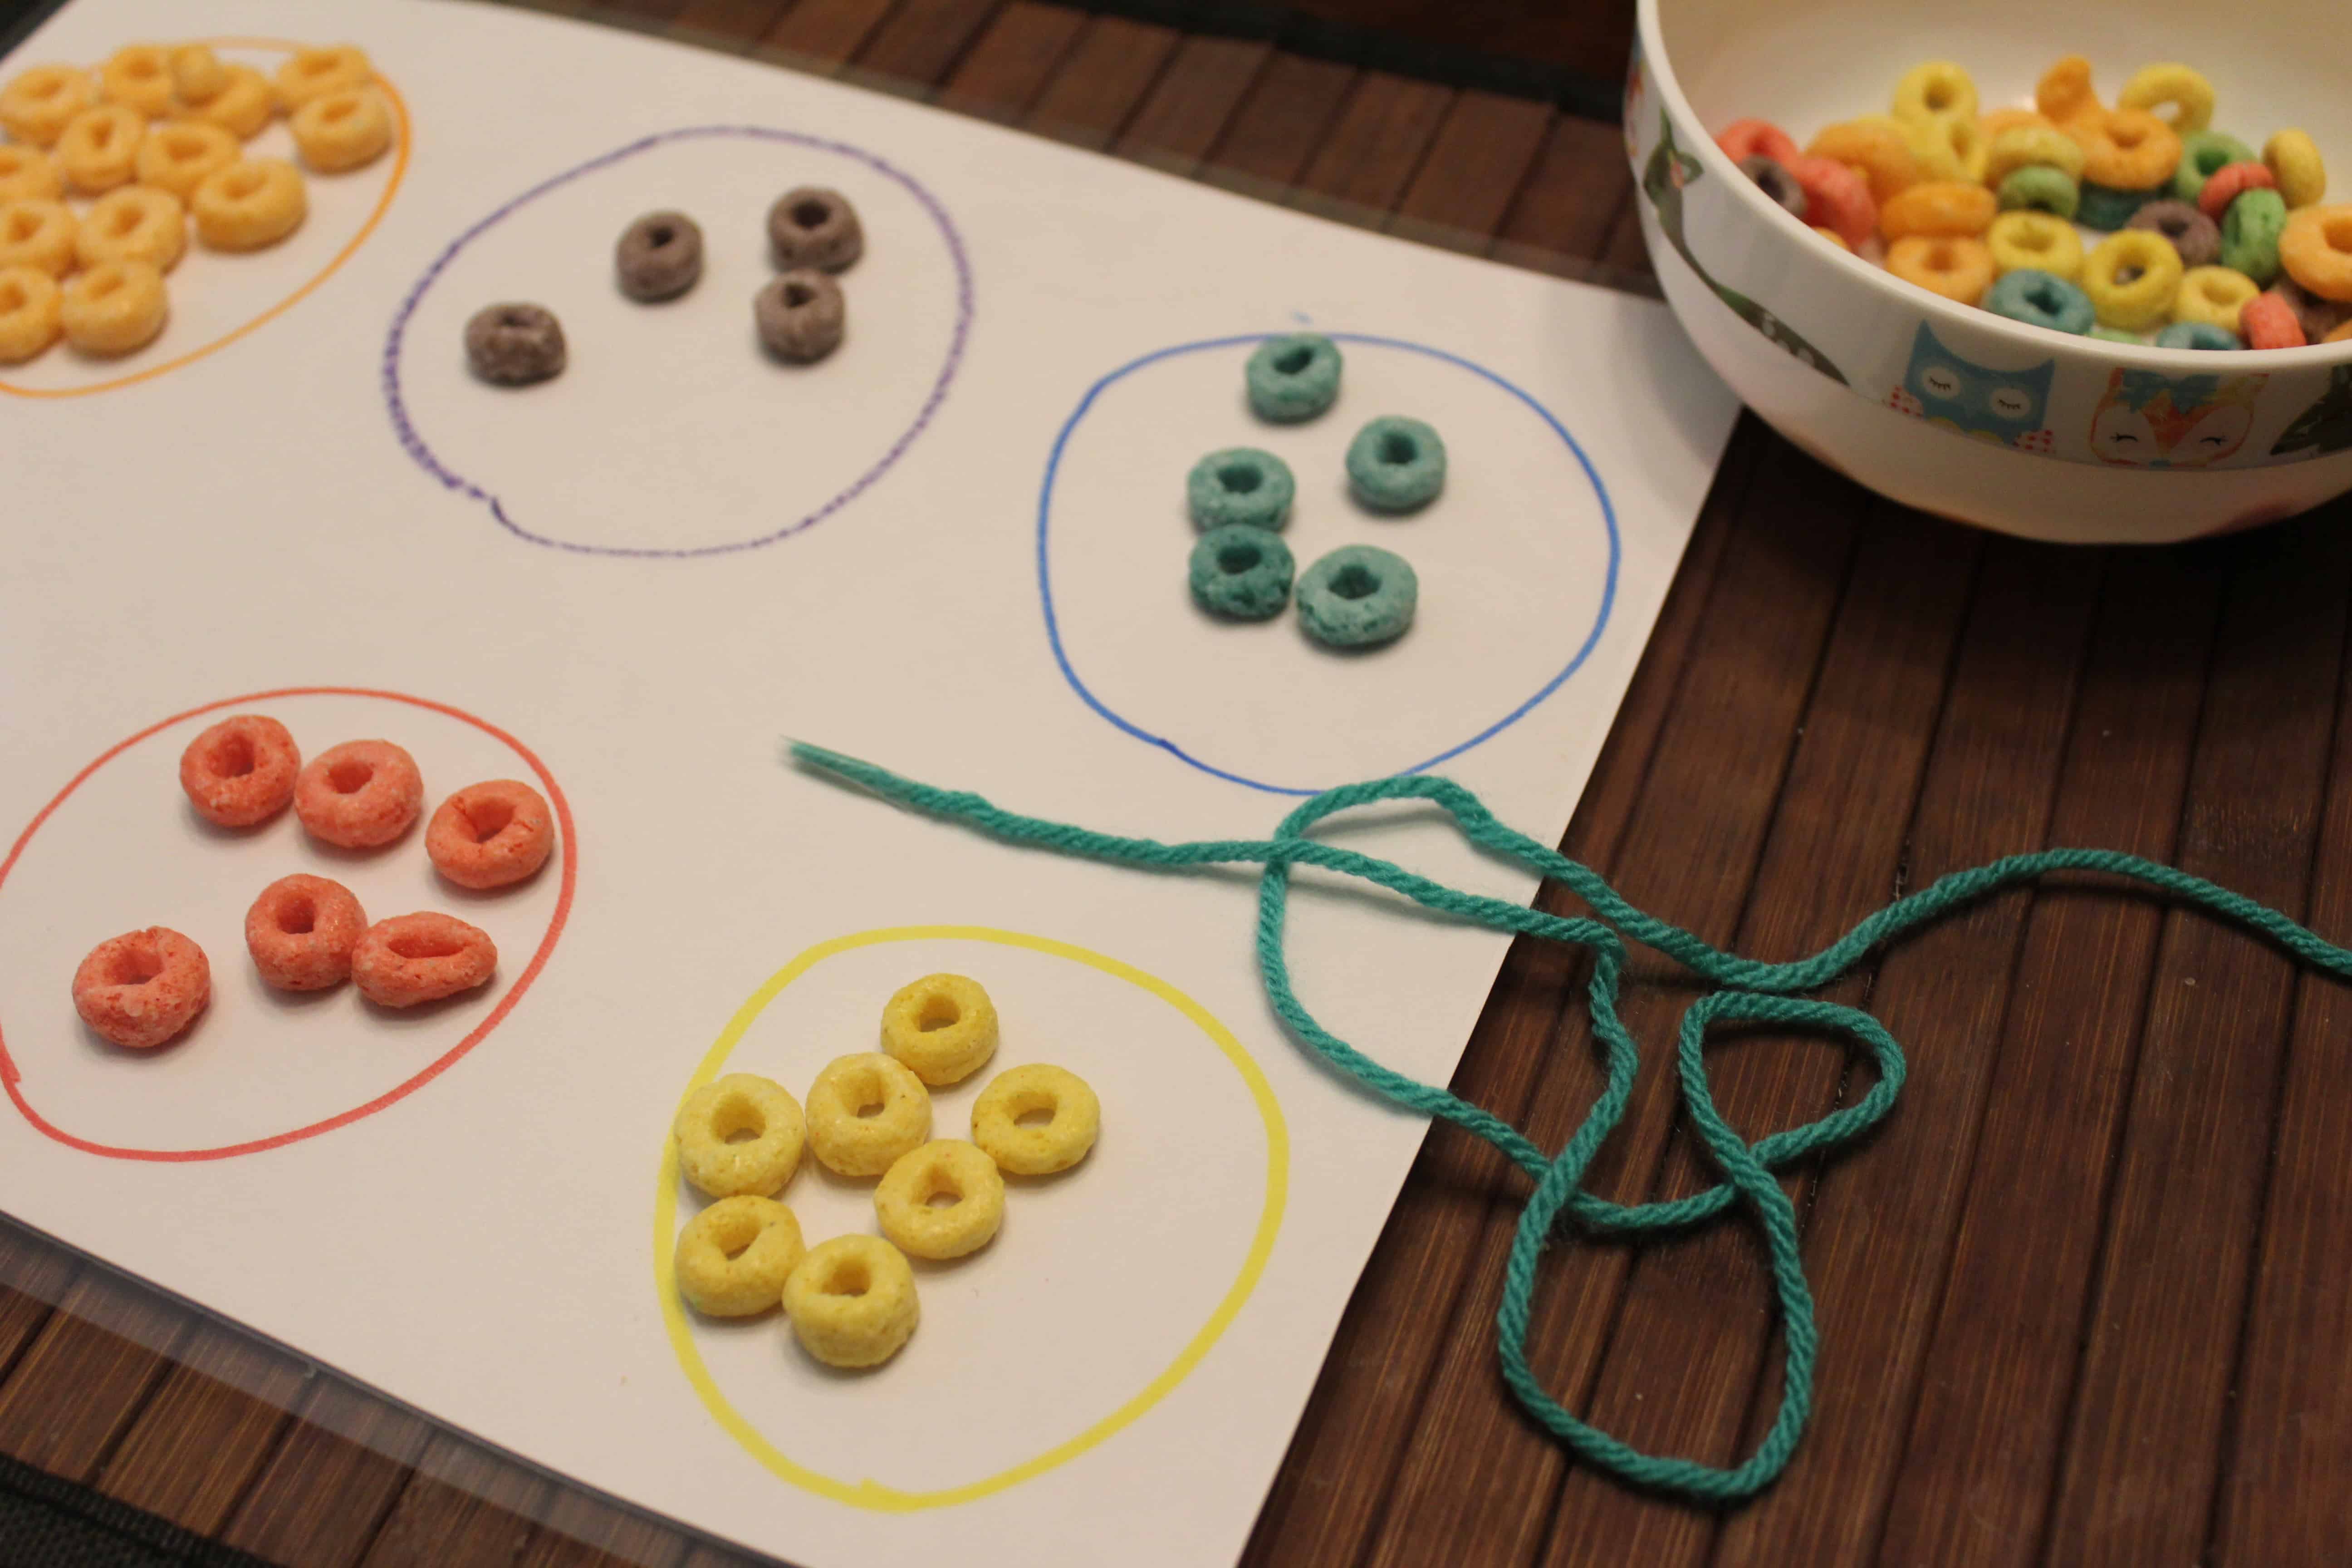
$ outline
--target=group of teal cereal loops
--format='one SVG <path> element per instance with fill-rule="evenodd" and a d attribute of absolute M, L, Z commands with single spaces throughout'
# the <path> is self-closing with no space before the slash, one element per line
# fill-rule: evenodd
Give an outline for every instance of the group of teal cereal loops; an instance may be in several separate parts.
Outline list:
<path fill-rule="evenodd" d="M 809 744 L 792 745 L 795 762 L 899 805 L 1013 843 L 1120 865 L 1163 870 L 1239 864 L 1262 865 L 1255 941 L 1257 963 L 1273 1007 L 1294 1035 L 1336 1068 L 1406 1109 L 1453 1121 L 1502 1150 L 1535 1184 L 1516 1226 L 1496 1321 L 1503 1378 L 1525 1410 L 1579 1458 L 1632 1484 L 1702 1503 L 1724 1505 L 1748 1499 L 1774 1481 L 1793 1453 L 1810 1412 L 1819 1341 L 1792 1207 L 1772 1173 L 1811 1153 L 1847 1143 L 1887 1114 L 1903 1083 L 1904 1059 L 1896 1042 L 1866 1013 L 1796 994 L 1830 985 L 1880 946 L 2002 888 L 2058 872 L 2095 872 L 2132 879 L 2269 941 L 2305 965 L 2352 981 L 2352 952 L 2258 902 L 2179 869 L 2113 850 L 2063 848 L 2013 856 L 1948 876 L 1876 911 L 1815 955 L 1780 963 L 1742 958 L 1633 906 L 1597 873 L 1500 823 L 1467 788 L 1436 776 L 1393 777 L 1335 788 L 1297 805 L 1267 838 L 1160 843 L 1003 811 L 978 794 L 938 788 Z M 1297 998 L 1284 947 L 1289 874 L 1300 866 L 1365 879 L 1433 910 L 1479 926 L 1582 946 L 1593 955 L 1588 1003 L 1606 1062 L 1606 1085 L 1561 1151 L 1550 1157 L 1503 1119 L 1438 1087 L 1396 1073 L 1326 1030 Z M 1764 1242 L 1786 1346 L 1783 1394 L 1772 1424 L 1748 1457 L 1727 1468 L 1641 1451 L 1580 1419 L 1549 1394 L 1528 1365 L 1526 1343 L 1538 1256 L 1562 1221 L 1587 1237 L 1634 1237 L 1710 1221 L 1738 1205 L 1752 1212 Z M 1618 1000 L 1628 940 L 1661 952 L 1718 987 L 1684 1013 L 1675 1053 L 1682 1099 L 1722 1183 L 1685 1199 L 1622 1206 L 1581 1190 L 1584 1173 L 1624 1114 L 1639 1066 L 1639 1049 L 1619 1017 Z M 1748 1142 L 1723 1119 L 1712 1098 L 1703 1052 L 1712 1026 L 1746 1023 L 1823 1031 L 1867 1048 L 1878 1080 L 1858 1101 L 1813 1121 Z M 1563 884 L 1591 909 L 1590 917 L 1566 917 L 1447 887 L 1377 858 L 1307 837 L 1321 819 L 1360 806 L 1398 800 L 1426 801 L 1444 810 L 1465 838 L 1486 853 Z"/>

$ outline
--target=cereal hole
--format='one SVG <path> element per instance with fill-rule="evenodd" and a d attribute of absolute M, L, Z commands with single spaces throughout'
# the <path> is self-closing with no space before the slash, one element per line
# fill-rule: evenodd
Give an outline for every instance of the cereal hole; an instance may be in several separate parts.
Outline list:
<path fill-rule="evenodd" d="M 85 286 L 86 297 L 93 300 L 100 300 L 116 292 L 125 284 L 125 279 L 119 269 L 105 268 L 95 270 L 88 276 Z"/>
<path fill-rule="evenodd" d="M 863 1259 L 853 1259 L 838 1265 L 831 1272 L 824 1283 L 824 1289 L 825 1294 L 847 1297 L 862 1297 L 871 1287 L 870 1274 Z"/>
<path fill-rule="evenodd" d="M 1238 463 L 1225 466 L 1218 470 L 1217 479 L 1222 487 L 1230 493 L 1246 494 L 1259 489 L 1264 478 L 1256 466 Z"/>
<path fill-rule="evenodd" d="M 1391 432 L 1384 436 L 1380 443 L 1379 455 L 1381 461 L 1392 465 L 1407 464 L 1415 460 L 1418 455 L 1418 446 L 1410 436 L 1401 432 Z"/>
<path fill-rule="evenodd" d="M 493 798 L 461 805 L 459 814 L 471 830 L 477 843 L 488 843 L 513 822 L 514 811 L 510 802 Z"/>
<path fill-rule="evenodd" d="M 152 943 L 142 939 L 124 943 L 113 955 L 107 969 L 106 984 L 115 985 L 141 985 L 159 976 L 164 969 L 163 961 Z"/>
<path fill-rule="evenodd" d="M 404 960 L 418 961 L 455 957 L 466 951 L 464 942 L 447 936 L 404 932 L 391 939 L 386 945 L 395 955 Z"/>
<path fill-rule="evenodd" d="M 2352 252 L 2352 216 L 2333 216 L 2325 221 L 2322 226 L 2323 237 L 2329 247 L 2337 252 Z"/>
<path fill-rule="evenodd" d="M 672 243 L 676 237 L 676 233 L 670 226 L 665 225 L 655 226 L 649 230 L 646 237 L 650 247 L 656 248 L 663 247 Z"/>
<path fill-rule="evenodd" d="M 803 307 L 812 302 L 815 297 L 814 290 L 803 284 L 794 282 L 785 284 L 782 290 L 783 302 L 787 308 L 796 309 Z"/>
<path fill-rule="evenodd" d="M 1311 348 L 1300 346 L 1289 350 L 1278 355 L 1274 362 L 1274 368 L 1284 374 L 1296 374 L 1305 370 L 1314 357 Z"/>
<path fill-rule="evenodd" d="M 952 1208 L 963 1202 L 963 1195 L 959 1190 L 945 1184 L 934 1185 L 926 1200 L 927 1206 L 937 1209 Z"/>
<path fill-rule="evenodd" d="M 256 195 L 262 187 L 265 177 L 260 170 L 248 168 L 236 172 L 224 184 L 224 194 L 233 200 L 242 200 Z"/>
<path fill-rule="evenodd" d="M 525 329 L 532 325 L 532 320 L 527 310 L 518 307 L 503 310 L 499 317 L 499 324 L 506 328 Z"/>
<path fill-rule="evenodd" d="M 831 215 L 831 209 L 826 204 L 810 199 L 796 205 L 792 213 L 793 221 L 801 228 L 813 230 L 824 225 Z"/>
<path fill-rule="evenodd" d="M 115 132 L 115 125 L 111 119 L 97 121 L 92 128 L 91 136 L 94 150 L 103 153 L 111 143 Z"/>
<path fill-rule="evenodd" d="M 1947 84 L 1939 81 L 1930 86 L 1924 96 L 1926 104 L 1931 110 L 1941 111 L 1948 108 L 1952 101 L 1952 96 Z"/>
<path fill-rule="evenodd" d="M 53 98 L 65 89 L 65 82 L 63 79 L 36 80 L 26 89 L 31 97 L 45 100 Z"/>
<path fill-rule="evenodd" d="M 13 313 L 24 308 L 27 300 L 27 297 L 21 284 L 14 279 L 0 283 L 0 314 Z"/>
<path fill-rule="evenodd" d="M 1220 570 L 1229 574 L 1238 574 L 1255 569 L 1262 562 L 1262 553 L 1255 545 L 1244 542 L 1224 546 L 1218 552 L 1217 562 Z"/>
<path fill-rule="evenodd" d="M 2113 280 L 2117 287 L 2126 287 L 2135 282 L 2144 275 L 2144 268 L 2131 265 L 2126 265 L 2118 268 L 2115 273 Z"/>
<path fill-rule="evenodd" d="M 9 213 L 5 237 L 11 243 L 20 243 L 31 237 L 41 226 L 41 218 L 37 214 L 21 209 Z"/>
<path fill-rule="evenodd" d="M 2110 126 L 2108 132 L 2111 140 L 2117 147 L 2127 151 L 2137 147 L 2146 139 L 2146 128 L 2134 122 L 2126 121 L 2121 124 Z"/>
<path fill-rule="evenodd" d="M 2054 316 L 2063 310 L 2065 302 L 2064 298 L 2056 285 L 2051 281 L 2034 284 L 2025 296 L 2028 302 L 2040 310 Z"/>
<path fill-rule="evenodd" d="M 1014 1118 L 1015 1126 L 1039 1128 L 1049 1125 L 1055 1118 L 1055 1107 L 1040 1105 L 1028 1107 Z"/>
<path fill-rule="evenodd" d="M 925 1001 L 918 1019 L 919 1030 L 929 1032 L 952 1026 L 961 1019 L 961 1008 L 952 997 L 941 994 L 929 996 Z"/>
<path fill-rule="evenodd" d="M 2218 307 L 2226 307 L 2235 296 L 2235 286 L 2226 279 L 2210 277 L 2200 280 L 2200 286 L 2206 300 Z"/>
<path fill-rule="evenodd" d="M 373 763 L 358 760 L 344 760 L 333 764 L 329 771 L 328 783 L 337 794 L 347 795 L 355 794 L 366 787 L 375 774 Z"/>
<path fill-rule="evenodd" d="M 1352 601 L 1365 598 L 1379 591 L 1381 584 L 1376 574 L 1361 564 L 1351 563 L 1345 566 L 1331 578 L 1329 585 L 1330 591 L 1339 597 Z"/>
<path fill-rule="evenodd" d="M 1939 241 L 1927 251 L 1927 265 L 1930 269 L 1937 271 L 1948 271 L 1954 269 L 1958 264 L 1957 253 L 1954 247 L 1947 242 Z"/>
<path fill-rule="evenodd" d="M 160 67 L 157 61 L 148 57 L 142 56 L 134 58 L 123 64 L 127 74 L 135 79 L 152 79 L 160 74 Z"/>
<path fill-rule="evenodd" d="M 114 236 L 120 237 L 127 236 L 138 228 L 143 220 L 143 215 L 136 208 L 126 206 L 118 208 L 111 216 L 110 224 Z"/>
<path fill-rule="evenodd" d="M 276 922 L 279 931 L 287 935 L 305 935 L 314 931 L 316 921 L 316 909 L 313 900 L 307 895 L 297 894 L 281 900 L 276 912 Z"/>
<path fill-rule="evenodd" d="M 358 108 L 356 101 L 349 100 L 339 100 L 328 105 L 322 112 L 322 118 L 329 121 L 339 121 L 349 118 Z"/>
<path fill-rule="evenodd" d="M 721 1141 L 730 1144 L 754 1141 L 763 1136 L 767 1129 L 765 1115 L 749 1097 L 738 1093 L 728 1096 L 715 1110 L 713 1115 L 713 1130 Z"/>
<path fill-rule="evenodd" d="M 163 147 L 166 154 L 177 161 L 189 161 L 203 155 L 206 146 L 205 140 L 198 134 L 182 130 L 166 136 Z"/>

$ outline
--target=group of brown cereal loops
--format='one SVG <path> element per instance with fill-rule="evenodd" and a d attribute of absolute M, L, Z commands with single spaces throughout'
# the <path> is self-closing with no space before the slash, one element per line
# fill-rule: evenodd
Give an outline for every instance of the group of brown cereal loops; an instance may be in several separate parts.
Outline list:
<path fill-rule="evenodd" d="M 267 822 L 290 805 L 310 837 L 342 849 L 377 849 L 399 840 L 419 816 L 425 792 L 421 773 L 408 751 L 383 739 L 345 742 L 304 763 L 289 731 L 274 718 L 248 713 L 226 719 L 201 732 L 181 754 L 179 782 L 196 813 L 215 826 L 242 830 Z M 306 992 L 331 988 L 350 978 L 367 1000 L 384 1007 L 407 1007 L 459 994 L 488 983 L 497 968 L 497 947 L 488 932 L 446 913 L 423 911 L 370 922 L 355 895 L 332 879 L 293 873 L 265 887 L 245 917 L 246 943 L 261 980 L 278 990 Z M 202 946 L 177 931 L 159 925 L 100 942 L 78 966 L 71 991 L 78 1014 L 93 1031 L 117 1046 L 142 1050 L 163 1045 L 184 1031 L 210 1000 L 210 968 Z M 457 886 L 482 891 L 514 885 L 539 872 L 554 848 L 554 822 L 544 797 L 524 782 L 493 779 L 459 789 L 438 806 L 425 829 L 425 852 L 441 876 Z"/>
<path fill-rule="evenodd" d="M 1096 1144 L 1100 1103 L 1085 1081 L 1057 1066 L 1029 1064 L 1002 1071 L 981 1092 L 971 1110 L 971 1142 L 933 1138 L 930 1089 L 953 1084 L 975 1073 L 998 1048 L 999 1019 L 986 990 L 966 976 L 939 973 L 897 991 L 882 1012 L 881 1052 L 841 1057 L 824 1067 L 809 1089 L 806 1112 L 781 1085 L 754 1074 L 730 1074 L 688 1094 L 674 1122 L 681 1173 L 694 1186 L 716 1199 L 682 1229 L 674 1264 L 681 1296 L 703 1314 L 748 1317 L 782 1305 L 801 1344 L 817 1360 L 840 1368 L 875 1367 L 894 1356 L 914 1331 L 920 1313 L 908 1255 L 942 1261 L 970 1255 L 995 1237 L 1004 1213 L 1003 1173 L 1045 1176 L 1076 1166 Z M 880 1177 L 874 1200 L 883 1237 L 847 1234 L 806 1248 L 796 1216 L 777 1197 L 798 1170 L 803 1142 L 829 1169 L 847 1177 Z"/>
<path fill-rule="evenodd" d="M 2203 75 L 2180 63 L 2148 65 L 2127 82 L 2111 110 L 2098 100 L 2087 59 L 2062 58 L 2038 82 L 2034 108 L 1979 111 L 1969 72 L 1950 61 L 1927 61 L 1901 79 L 1888 115 L 1870 115 L 1824 129 L 1801 153 L 1788 134 L 1766 121 L 1742 119 L 1722 131 L 1717 142 L 1768 193 L 1829 240 L 1858 253 L 1877 239 L 1889 270 L 1939 295 L 2056 331 L 2185 349 L 2285 348 L 2352 337 L 2352 205 L 2325 205 L 2326 166 L 2309 134 L 2291 128 L 2274 133 L 2261 153 L 2210 126 L 2215 93 Z M 2086 249 L 2075 226 L 2109 236 Z"/>
<path fill-rule="evenodd" d="M 59 336 L 89 355 L 118 356 L 143 347 L 162 331 L 169 313 L 163 277 L 184 253 L 187 215 L 205 246 L 229 253 L 258 250 L 286 238 L 307 216 L 302 176 L 286 160 L 244 157 L 241 147 L 285 110 L 301 161 L 315 173 L 336 174 L 369 163 L 391 145 L 394 124 L 365 54 L 350 46 L 297 50 L 269 80 L 249 66 L 221 61 L 206 45 L 133 44 L 120 50 L 95 73 L 70 65 L 37 65 L 0 87 L 0 126 L 12 140 L 0 146 L 0 363 L 23 363 L 46 351 Z M 78 216 L 63 198 L 69 192 L 95 199 Z"/>

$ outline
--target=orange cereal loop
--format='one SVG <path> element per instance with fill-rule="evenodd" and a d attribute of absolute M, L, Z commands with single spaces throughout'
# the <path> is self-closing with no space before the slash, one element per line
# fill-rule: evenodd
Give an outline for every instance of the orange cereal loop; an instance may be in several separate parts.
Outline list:
<path fill-rule="evenodd" d="M 2168 180 L 2181 161 L 2180 136 L 2154 113 L 2138 110 L 2118 110 L 2095 120 L 2079 121 L 2065 128 L 2084 150 L 2083 177 L 2090 182 L 2124 191 L 2149 190 Z"/>
<path fill-rule="evenodd" d="M 222 126 L 241 140 L 252 138 L 268 124 L 276 110 L 271 87 L 257 70 L 241 64 L 226 68 L 226 81 L 218 92 L 199 100 L 189 100 L 190 117 Z"/>
<path fill-rule="evenodd" d="M 74 266 L 77 223 L 69 208 L 57 200 L 22 200 L 0 205 L 0 268 L 34 267 L 54 277 L 61 277 Z"/>
<path fill-rule="evenodd" d="M 1920 235 L 1899 239 L 1887 248 L 1886 268 L 1897 276 L 1948 299 L 1970 306 L 1979 302 L 1994 279 L 1994 263 L 1989 248 L 1979 240 L 1962 237 L 1935 237 Z"/>
<path fill-rule="evenodd" d="M 120 356 L 144 347 L 161 332 L 168 317 L 168 299 L 161 271 L 152 264 L 140 260 L 108 261 L 74 275 L 64 286 L 59 317 L 67 342 L 81 353 L 102 357 Z"/>
<path fill-rule="evenodd" d="M 210 248 L 245 252 L 268 247 L 289 236 L 307 216 L 307 195 L 299 174 L 283 159 L 243 160 L 215 171 L 197 182 L 189 202 L 199 238 Z"/>
<path fill-rule="evenodd" d="M 122 186 L 96 201 L 83 216 L 76 238 L 76 258 L 85 268 L 119 260 L 140 260 L 166 272 L 177 262 L 185 247 L 185 220 L 180 200 L 166 191 L 142 185 Z"/>
<path fill-rule="evenodd" d="M 278 97 L 291 110 L 326 94 L 363 86 L 373 79 L 373 70 L 365 54 L 352 46 L 299 49 L 278 69 L 275 80 Z"/>
<path fill-rule="evenodd" d="M 317 755 L 300 770 L 295 785 L 294 805 L 298 818 L 311 837 L 344 848 L 373 848 L 391 843 L 407 831 L 421 811 L 424 782 L 413 758 L 404 748 L 383 739 L 346 742 Z"/>
<path fill-rule="evenodd" d="M 43 148 L 53 146 L 72 119 L 98 101 L 96 87 L 87 72 L 70 65 L 36 66 L 13 78 L 0 92 L 0 126 L 11 138 Z"/>
<path fill-rule="evenodd" d="M 2327 333 L 2323 342 L 2331 344 L 2348 342 L 2352 342 L 2352 321 L 2347 321 Z"/>
<path fill-rule="evenodd" d="M 1889 123 L 1855 121 L 1831 126 L 1817 135 L 1806 150 L 1807 157 L 1823 158 L 1856 168 L 1867 180 L 1873 198 L 1882 205 L 1920 179 L 1919 163 L 1905 137 Z"/>
<path fill-rule="evenodd" d="M 2082 116 L 2104 112 L 2092 86 L 2092 68 L 2086 58 L 2070 55 L 2057 61 L 2038 81 L 2035 91 L 2035 109 L 2048 121 L 2063 128 Z"/>
<path fill-rule="evenodd" d="M 1828 158 L 1800 157 L 1786 166 L 1806 196 L 1808 218 L 1838 233 L 1850 249 L 1858 248 L 1876 231 L 1878 210 L 1866 179 L 1851 165 Z"/>
<path fill-rule="evenodd" d="M 47 271 L 32 266 L 0 267 L 0 364 L 18 364 L 37 357 L 53 344 L 60 334 L 61 291 L 55 279 Z"/>
<path fill-rule="evenodd" d="M 355 947 L 369 927 L 362 904 L 346 887 L 330 879 L 295 873 L 273 881 L 257 899 L 246 916 L 245 933 L 248 952 L 263 982 L 277 990 L 304 992 L 332 988 L 351 977 Z"/>
<path fill-rule="evenodd" d="M 432 816 L 425 834 L 426 855 L 442 876 L 462 887 L 482 890 L 508 886 L 533 876 L 549 858 L 554 844 L 554 822 L 546 800 L 530 784 L 501 778 L 467 786 L 446 798 Z"/>
<path fill-rule="evenodd" d="M 118 1047 L 151 1050 L 183 1033 L 205 1007 L 210 996 L 210 967 L 202 948 L 182 933 L 161 926 L 129 932 L 100 943 L 79 963 L 70 987 L 77 1014 L 95 1033 Z"/>
<path fill-rule="evenodd" d="M 1821 226 L 1812 226 L 1812 232 L 1832 243 L 1840 249 L 1851 252 L 1853 248 L 1837 230 Z"/>
<path fill-rule="evenodd" d="M 2285 300 L 2273 294 L 2259 294 L 2241 308 L 2239 330 L 2250 348 L 2259 350 L 2304 347 L 2309 341 L 2294 310 Z"/>
<path fill-rule="evenodd" d="M 452 996 L 485 984 L 495 974 L 498 949 L 489 935 L 477 927 L 444 913 L 426 911 L 389 918 L 367 929 L 352 950 L 351 975 L 362 996 L 383 1007 L 404 1008 Z"/>
<path fill-rule="evenodd" d="M 1948 237 L 1982 236 L 1999 212 L 1995 193 L 1981 185 L 1956 183 L 1925 183 L 1910 186 L 1883 205 L 1880 212 L 1880 231 L 1889 242 L 1916 235 Z"/>
<path fill-rule="evenodd" d="M 200 43 L 177 46 L 168 52 L 167 62 L 177 99 L 185 103 L 199 103 L 217 96 L 228 84 L 229 69 L 208 46 Z"/>
<path fill-rule="evenodd" d="M 161 45 L 135 44 L 120 48 L 100 69 L 100 96 L 108 101 L 124 104 L 151 118 L 169 113 L 173 106 L 174 84 L 167 52 Z"/>
<path fill-rule="evenodd" d="M 361 167 L 382 154 L 391 145 L 393 128 L 390 113 L 379 93 L 364 88 L 352 88 L 322 94 L 299 106 L 289 118 L 289 126 L 303 163 L 315 171 L 331 174 Z"/>
<path fill-rule="evenodd" d="M 57 199 L 64 194 L 63 175 L 53 159 L 37 148 L 14 143 L 0 145 L 0 204 L 26 199 Z"/>
<path fill-rule="evenodd" d="M 180 783 L 195 812 L 208 821 L 224 827 L 240 828 L 254 826 L 273 817 L 292 801 L 302 760 L 290 732 L 277 720 L 259 714 L 240 714 L 220 721 L 198 734 L 183 752 L 179 766 Z"/>
<path fill-rule="evenodd" d="M 2011 108 L 1989 111 L 1979 116 L 1978 127 L 1980 137 L 1989 145 L 2005 132 L 2019 129 L 2032 129 L 2054 132 L 2058 130 L 2057 124 L 2047 116 L 2035 110 Z"/>
<path fill-rule="evenodd" d="M 66 181 L 78 191 L 94 195 L 131 181 L 134 171 L 137 151 L 145 131 L 145 118 L 138 111 L 123 104 L 107 103 L 85 110 L 68 124 L 57 141 L 56 154 Z"/>
<path fill-rule="evenodd" d="M 2280 260 L 2290 277 L 2309 292 L 2337 302 L 2352 301 L 2352 205 L 2307 205 L 2291 213 L 2279 242 Z"/>
<path fill-rule="evenodd" d="M 181 120 L 155 127 L 142 140 L 133 168 L 139 184 L 167 191 L 184 203 L 205 175 L 236 162 L 241 153 L 238 140 L 226 129 L 206 121 Z"/>

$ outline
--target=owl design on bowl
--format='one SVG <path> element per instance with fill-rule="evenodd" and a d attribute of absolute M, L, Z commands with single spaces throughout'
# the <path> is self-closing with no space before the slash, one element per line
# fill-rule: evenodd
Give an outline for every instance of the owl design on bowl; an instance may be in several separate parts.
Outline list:
<path fill-rule="evenodd" d="M 1920 323 L 1902 383 L 1889 393 L 1888 403 L 1895 410 L 1971 437 L 2039 454 L 2049 453 L 2054 438 L 2045 417 L 2056 362 L 2050 359 L 2022 369 L 1997 369 L 1967 359 L 1951 351 L 1925 321 Z"/>
<path fill-rule="evenodd" d="M 2267 377 L 2262 374 L 2167 376 L 2152 372 L 2119 368 L 2113 371 L 2091 424 L 2090 447 L 2103 463 L 2149 469 L 2204 467 L 2238 452 L 2252 427 L 2256 397 Z"/>

